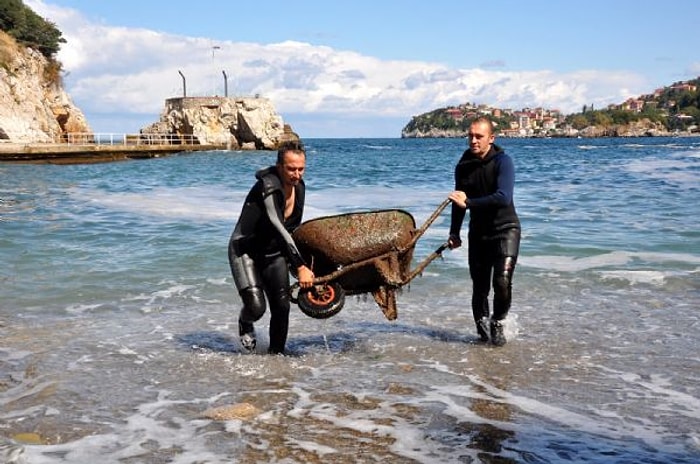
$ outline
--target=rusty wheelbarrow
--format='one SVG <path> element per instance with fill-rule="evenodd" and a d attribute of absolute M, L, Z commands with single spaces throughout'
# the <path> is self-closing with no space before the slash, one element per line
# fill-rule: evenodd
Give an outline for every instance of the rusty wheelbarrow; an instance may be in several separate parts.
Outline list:
<path fill-rule="evenodd" d="M 397 319 L 396 292 L 424 270 L 427 265 L 443 253 L 448 245 L 444 243 L 417 265 L 415 269 L 410 269 L 416 242 L 450 202 L 446 199 L 418 230 L 412 214 L 400 209 L 390 209 L 350 213 L 316 218 L 303 223 L 292 234 L 300 252 L 315 274 L 314 285 L 311 289 L 300 290 L 297 283 L 292 287 L 292 299 L 306 315 L 319 319 L 328 318 L 338 313 L 344 305 L 346 295 L 370 293 L 388 320 Z"/>

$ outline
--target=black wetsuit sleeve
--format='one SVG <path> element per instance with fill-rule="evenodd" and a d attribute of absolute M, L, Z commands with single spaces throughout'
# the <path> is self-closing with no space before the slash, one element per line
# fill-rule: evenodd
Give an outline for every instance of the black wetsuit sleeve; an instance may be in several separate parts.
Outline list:
<path fill-rule="evenodd" d="M 506 206 L 512 203 L 514 194 L 515 174 L 514 164 L 511 158 L 501 154 L 495 161 L 497 165 L 496 190 L 491 194 L 476 198 L 469 199 L 469 205 L 471 208 L 496 207 Z"/>
<path fill-rule="evenodd" d="M 462 226 L 466 213 L 466 209 L 462 208 L 457 205 L 453 203 L 451 213 L 451 222 L 449 235 L 453 237 L 460 238 L 460 233 Z"/>
<path fill-rule="evenodd" d="M 287 230 L 281 220 L 275 201 L 275 194 L 271 194 L 265 196 L 263 201 L 267 215 L 273 227 L 278 234 L 286 249 L 286 255 L 295 270 L 302 265 L 306 265 L 291 235 Z"/>
<path fill-rule="evenodd" d="M 451 216 L 450 231 L 449 233 L 450 237 L 453 237 L 461 239 L 461 230 L 466 213 L 466 209 L 460 207 L 453 202 L 451 206 Z M 462 190 L 459 185 L 459 174 L 458 165 L 455 169 L 454 177 L 455 175 L 455 190 Z M 465 155 L 463 154 L 460 162 L 464 159 Z"/>

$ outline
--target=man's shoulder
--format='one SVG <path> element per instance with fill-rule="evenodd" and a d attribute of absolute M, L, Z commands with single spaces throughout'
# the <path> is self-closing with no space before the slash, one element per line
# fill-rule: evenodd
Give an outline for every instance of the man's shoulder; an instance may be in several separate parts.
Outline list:
<path fill-rule="evenodd" d="M 260 170 L 256 173 L 257 183 L 260 185 L 264 195 L 266 196 L 276 191 L 281 191 L 282 187 L 281 181 L 274 166 Z"/>

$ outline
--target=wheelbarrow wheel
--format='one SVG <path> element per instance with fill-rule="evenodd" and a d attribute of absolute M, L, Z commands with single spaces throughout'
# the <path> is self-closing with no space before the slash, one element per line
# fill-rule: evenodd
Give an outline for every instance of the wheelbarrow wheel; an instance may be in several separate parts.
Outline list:
<path fill-rule="evenodd" d="M 307 290 L 300 290 L 297 297 L 297 303 L 303 313 L 310 317 L 318 319 L 324 319 L 329 318 L 340 312 L 344 305 L 345 299 L 345 292 L 339 284 L 335 283 L 323 283 L 325 284 L 316 285 Z"/>

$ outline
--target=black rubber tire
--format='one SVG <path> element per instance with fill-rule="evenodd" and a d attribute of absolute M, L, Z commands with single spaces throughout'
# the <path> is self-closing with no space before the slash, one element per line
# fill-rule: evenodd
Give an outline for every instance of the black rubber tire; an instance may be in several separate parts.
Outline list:
<path fill-rule="evenodd" d="M 339 284 L 334 283 L 317 285 L 308 290 L 299 290 L 296 302 L 303 313 L 310 317 L 317 319 L 327 319 L 337 314 L 343 308 L 345 301 L 345 292 Z"/>

